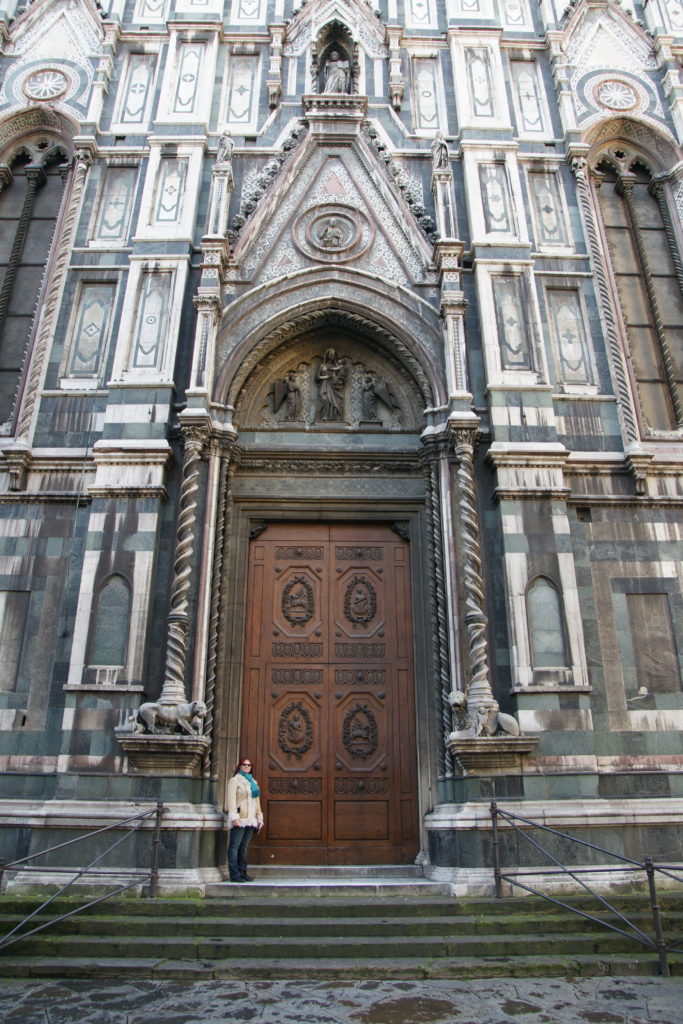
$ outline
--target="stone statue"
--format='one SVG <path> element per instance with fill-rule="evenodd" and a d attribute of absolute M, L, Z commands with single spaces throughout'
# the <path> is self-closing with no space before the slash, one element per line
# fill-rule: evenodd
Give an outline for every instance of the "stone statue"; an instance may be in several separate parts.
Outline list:
<path fill-rule="evenodd" d="M 342 419 L 343 405 L 343 391 L 346 374 L 346 368 L 342 359 L 338 358 L 334 349 L 330 348 L 325 353 L 317 377 L 320 386 L 318 404 L 318 415 L 320 420 L 327 421 L 333 421 Z"/>
<path fill-rule="evenodd" d="M 449 168 L 449 161 L 448 146 L 441 131 L 437 131 L 436 135 L 432 144 L 431 150 L 432 156 L 432 164 L 433 170 Z"/>
<path fill-rule="evenodd" d="M 347 93 L 349 82 L 349 62 L 341 59 L 338 51 L 333 50 L 330 54 L 326 62 L 324 76 L 324 83 L 323 92 L 326 94 L 339 93 Z"/>
<path fill-rule="evenodd" d="M 230 164 L 234 147 L 234 141 L 231 136 L 230 132 L 225 130 L 219 139 L 216 160 L 216 164 Z"/>
<path fill-rule="evenodd" d="M 154 734 L 161 732 L 173 732 L 177 730 L 193 735 L 201 735 L 201 721 L 207 714 L 206 704 L 202 701 L 193 701 L 174 704 L 163 704 L 159 702 L 148 702 L 142 704 L 135 715 L 130 716 L 134 730 Z M 196 721 L 197 727 L 193 727 Z"/>
<path fill-rule="evenodd" d="M 301 395 L 295 371 L 291 369 L 284 380 L 277 381 L 274 388 L 274 411 L 277 412 L 284 404 L 284 420 L 289 422 L 301 420 Z"/>
<path fill-rule="evenodd" d="M 361 403 L 362 419 L 367 420 L 380 420 L 377 411 L 377 404 L 379 400 L 391 411 L 398 409 L 398 404 L 391 393 L 386 380 L 374 371 L 370 371 L 365 374 L 362 385 Z"/>
<path fill-rule="evenodd" d="M 472 712 L 467 707 L 467 698 L 465 693 L 461 691 L 453 691 L 449 696 L 449 702 L 454 713 L 454 722 L 456 729 L 449 735 L 448 740 L 471 738 L 490 737 L 503 733 L 513 736 L 520 736 L 520 727 L 517 719 L 510 715 L 500 712 L 498 703 L 494 700 L 481 701 Z"/>

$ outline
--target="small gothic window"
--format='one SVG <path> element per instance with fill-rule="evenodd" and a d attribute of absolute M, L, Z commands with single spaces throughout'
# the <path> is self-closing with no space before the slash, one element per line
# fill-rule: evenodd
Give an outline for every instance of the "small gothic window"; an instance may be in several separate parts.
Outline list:
<path fill-rule="evenodd" d="M 568 666 L 568 661 L 561 598 L 556 586 L 546 577 L 537 577 L 530 585 L 527 591 L 527 608 L 532 664 L 534 668 L 556 668 Z"/>
<path fill-rule="evenodd" d="M 89 663 L 92 667 L 101 666 L 125 666 L 131 598 L 129 583 L 121 575 L 113 575 L 106 580 L 99 593 L 92 635 Z"/>

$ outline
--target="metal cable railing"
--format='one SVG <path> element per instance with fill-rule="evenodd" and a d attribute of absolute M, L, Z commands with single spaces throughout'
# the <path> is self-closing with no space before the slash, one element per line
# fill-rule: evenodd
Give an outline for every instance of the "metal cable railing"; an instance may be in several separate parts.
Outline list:
<path fill-rule="evenodd" d="M 683 939 L 668 943 L 664 939 L 661 911 L 658 902 L 655 876 L 658 872 L 676 881 L 683 882 L 683 873 L 674 865 L 656 865 L 649 856 L 642 863 L 540 823 L 500 809 L 495 801 L 490 804 L 492 823 L 492 853 L 496 898 L 503 898 L 502 886 L 505 881 L 545 900 L 656 951 L 658 955 L 661 976 L 669 976 L 668 953 L 680 950 Z M 553 868 L 533 867 L 532 875 L 567 875 L 626 926 L 627 930 L 575 907 L 519 880 L 517 875 L 502 873 L 498 824 L 499 817 L 506 820 L 514 831 L 557 866 Z M 602 874 L 616 872 L 644 872 L 647 880 L 654 933 L 654 939 L 631 921 L 605 898 L 587 884 L 579 875 Z M 628 867 L 605 865 L 569 868 L 539 842 L 518 826 L 517 822 L 550 834 L 616 859 Z"/>
<path fill-rule="evenodd" d="M 56 892 L 50 896 L 0 939 L 0 951 L 19 941 L 37 933 L 91 907 L 95 906 L 137 885 L 149 882 L 148 896 L 155 898 L 158 892 L 158 872 L 161 824 L 164 809 L 162 801 L 157 803 L 155 808 L 126 818 L 54 846 L 9 863 L 0 863 L 0 892 L 5 872 L 16 869 L 55 874 L 67 873 L 73 876 Z M 64 893 L 74 882 L 86 875 L 111 877 L 111 871 L 96 870 L 97 865 L 131 835 L 139 831 L 143 821 L 152 818 L 156 818 L 153 831 L 150 870 L 136 875 L 107 893 L 38 925 L 27 931 L 21 930 Z M 109 831 L 122 827 L 135 822 L 105 850 L 99 854 L 84 868 L 26 866 L 33 860 Z"/>

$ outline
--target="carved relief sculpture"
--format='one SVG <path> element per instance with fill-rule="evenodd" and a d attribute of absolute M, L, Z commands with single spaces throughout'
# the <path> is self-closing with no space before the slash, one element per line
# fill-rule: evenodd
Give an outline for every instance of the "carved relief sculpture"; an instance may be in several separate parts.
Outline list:
<path fill-rule="evenodd" d="M 377 722 L 371 708 L 366 704 L 357 704 L 348 710 L 344 718 L 343 727 L 343 745 L 352 758 L 365 760 L 374 753 L 377 748 L 378 738 Z"/>
<path fill-rule="evenodd" d="M 313 725 L 310 713 L 301 702 L 295 701 L 288 705 L 282 712 L 279 723 L 278 736 L 279 746 L 288 757 L 288 761 L 293 756 L 299 760 L 310 748 L 313 741 Z"/>
<path fill-rule="evenodd" d="M 344 613 L 346 617 L 354 626 L 367 625 L 376 616 L 377 600 L 375 590 L 371 583 L 363 576 L 355 576 L 347 585 L 344 597 Z"/>
<path fill-rule="evenodd" d="M 302 420 L 302 407 L 301 394 L 295 371 L 290 370 L 284 380 L 276 381 L 273 392 L 274 404 L 274 411 L 277 412 L 284 407 L 284 421 L 295 422 Z"/>
<path fill-rule="evenodd" d="M 377 411 L 377 404 L 380 400 L 390 411 L 398 410 L 399 406 L 390 391 L 386 380 L 374 371 L 369 371 L 363 378 L 361 401 L 363 420 L 378 421 L 380 418 Z"/>
<path fill-rule="evenodd" d="M 323 421 L 336 421 L 342 419 L 343 411 L 343 393 L 346 374 L 346 368 L 344 360 L 338 357 L 334 349 L 330 348 L 326 352 L 318 372 L 319 391 L 318 404 L 318 418 Z"/>
<path fill-rule="evenodd" d="M 297 575 L 288 582 L 283 591 L 281 606 L 283 615 L 291 625 L 298 626 L 304 625 L 312 618 L 315 608 L 313 589 L 306 576 Z"/>
<path fill-rule="evenodd" d="M 318 241 L 322 246 L 330 248 L 337 248 L 342 245 L 343 237 L 342 229 L 337 219 L 333 217 L 324 221 L 321 229 L 318 234 Z"/>

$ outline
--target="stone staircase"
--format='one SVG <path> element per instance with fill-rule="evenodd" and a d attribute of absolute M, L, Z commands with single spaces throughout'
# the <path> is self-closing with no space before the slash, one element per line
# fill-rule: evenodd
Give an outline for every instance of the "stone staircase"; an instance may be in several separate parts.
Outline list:
<path fill-rule="evenodd" d="M 256 868 L 257 882 L 241 885 L 217 883 L 208 887 L 206 898 L 114 898 L 9 947 L 0 955 L 0 977 L 105 977 L 193 979 L 266 978 L 337 979 L 459 978 L 625 974 L 658 974 L 658 955 L 636 942 L 535 897 L 500 900 L 489 898 L 453 898 L 448 884 L 427 881 L 402 869 L 303 869 Z M 5 933 L 35 907 L 37 900 L 4 894 L 0 899 L 0 935 Z M 645 896 L 634 894 L 611 900 L 633 923 L 651 936 L 651 917 Z M 683 937 L 683 895 L 661 896 L 666 938 Z M 84 900 L 62 898 L 50 906 L 50 916 L 70 910 Z M 600 907 L 591 898 L 575 896 L 568 902 L 594 914 Z M 670 955 L 671 973 L 681 973 L 683 954 Z"/>

